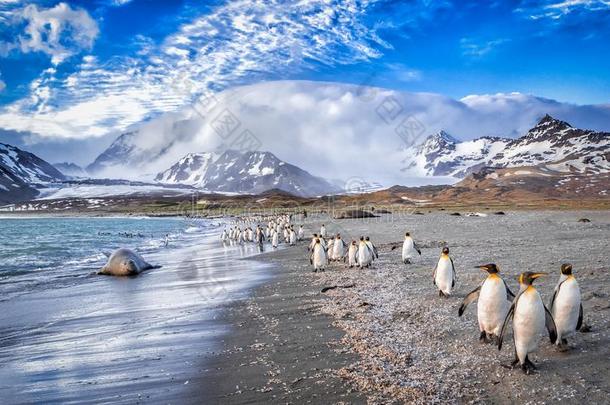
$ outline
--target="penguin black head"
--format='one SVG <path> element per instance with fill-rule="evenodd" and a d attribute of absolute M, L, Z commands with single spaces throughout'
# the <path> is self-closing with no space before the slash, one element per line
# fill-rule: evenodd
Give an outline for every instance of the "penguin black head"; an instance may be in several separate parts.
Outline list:
<path fill-rule="evenodd" d="M 354 240 L 352 240 L 351 244 L 354 245 L 356 245 L 356 241 Z"/>
<path fill-rule="evenodd" d="M 410 236 L 410 232 L 406 232 L 405 235 L 405 236 L 409 237 L 407 236 Z"/>
<path fill-rule="evenodd" d="M 561 265 L 561 274 L 565 275 L 567 276 L 572 275 L 572 265 L 568 263 L 565 263 Z"/>
<path fill-rule="evenodd" d="M 313 236 L 315 238 L 317 238 L 318 234 L 317 236 L 317 233 L 314 233 Z"/>
<path fill-rule="evenodd" d="M 533 284 L 533 281 L 538 278 L 542 276 L 547 275 L 547 273 L 542 272 L 538 273 L 534 272 L 523 272 L 525 273 L 521 273 L 518 279 L 520 284 L 528 286 Z"/>
<path fill-rule="evenodd" d="M 487 264 L 474 267 L 477 268 L 487 271 L 490 274 L 494 274 L 499 273 L 499 270 L 495 263 L 489 263 L 491 264 Z"/>
<path fill-rule="evenodd" d="M 449 253 L 449 249 L 448 247 L 444 247 L 442 250 L 442 253 L 446 255 L 450 254 Z"/>
<path fill-rule="evenodd" d="M 367 241 L 371 240 L 370 239 L 369 236 L 366 236 L 365 239 Z"/>
<path fill-rule="evenodd" d="M 360 241 L 364 241 L 364 237 L 362 235 L 360 238 Z"/>
<path fill-rule="evenodd" d="M 320 239 L 318 238 L 316 238 L 315 243 L 318 244 L 320 243 Z"/>

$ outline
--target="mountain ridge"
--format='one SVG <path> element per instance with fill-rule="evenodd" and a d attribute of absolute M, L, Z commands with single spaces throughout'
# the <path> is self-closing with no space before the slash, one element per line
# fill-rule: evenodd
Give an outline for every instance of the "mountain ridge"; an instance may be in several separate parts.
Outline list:
<path fill-rule="evenodd" d="M 516 139 L 486 136 L 467 141 L 459 141 L 442 131 L 429 136 L 419 145 L 408 150 L 410 161 L 406 169 L 430 176 L 450 176 L 463 179 L 470 173 L 484 167 L 507 168 L 523 166 L 545 166 L 550 169 L 562 172 L 581 172 L 604 173 L 610 171 L 610 133 L 575 128 L 565 121 L 558 120 L 546 114 L 527 133 Z"/>
<path fill-rule="evenodd" d="M 324 179 L 312 175 L 303 169 L 279 159 L 272 152 L 256 151 L 241 152 L 233 150 L 228 150 L 222 153 L 207 152 L 187 154 L 166 170 L 157 174 L 155 181 L 172 184 L 186 184 L 213 192 L 223 192 L 257 194 L 273 189 L 281 190 L 298 196 L 309 197 L 341 191 L 337 187 Z"/>

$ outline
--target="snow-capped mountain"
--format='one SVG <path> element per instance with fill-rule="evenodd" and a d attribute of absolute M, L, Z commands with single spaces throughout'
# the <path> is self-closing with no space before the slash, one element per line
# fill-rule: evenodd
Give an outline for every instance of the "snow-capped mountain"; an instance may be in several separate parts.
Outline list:
<path fill-rule="evenodd" d="M 233 150 L 228 150 L 221 154 L 209 153 L 192 153 L 185 156 L 167 170 L 157 175 L 156 181 L 171 184 L 185 184 L 195 186 L 208 191 L 257 194 L 272 189 L 279 189 L 298 196 L 315 196 L 339 191 L 337 187 L 322 179 L 314 176 L 296 166 L 292 165 L 281 160 L 271 153 L 257 151 L 241 152 Z"/>
<path fill-rule="evenodd" d="M 62 162 L 60 163 L 54 163 L 53 166 L 57 169 L 63 174 L 68 177 L 75 178 L 79 178 L 88 177 L 87 172 L 80 166 L 74 163 L 68 162 Z"/>
<path fill-rule="evenodd" d="M 601 173 L 610 171 L 610 133 L 577 129 L 546 114 L 539 122 L 522 137 L 515 139 L 484 137 L 473 140 L 461 142 L 442 131 L 426 138 L 423 143 L 408 150 L 405 170 L 410 172 L 428 176 L 451 176 L 460 178 L 482 167 L 491 167 L 504 168 L 526 166 L 545 166 L 550 169 L 562 172 Z"/>
<path fill-rule="evenodd" d="M 136 164 L 141 159 L 135 152 L 137 148 L 137 144 L 133 141 L 137 133 L 135 130 L 131 132 L 127 132 L 122 134 L 90 164 L 86 167 L 86 171 L 94 174 L 102 171 L 107 167 L 116 165 L 122 162 L 128 162 L 131 164 Z"/>
<path fill-rule="evenodd" d="M 489 166 L 498 167 L 510 167 L 543 165 L 552 170 L 563 172 L 576 172 L 585 174 L 589 173 L 594 174 L 610 172 L 610 132 L 599 132 L 574 128 L 566 122 L 558 120 L 546 115 L 526 135 L 510 142 L 505 150 L 492 157 Z"/>
<path fill-rule="evenodd" d="M 31 198 L 38 194 L 36 187 L 47 183 L 61 181 L 65 179 L 64 175 L 49 163 L 41 159 L 35 155 L 10 145 L 0 143 L 0 202 L 10 202 L 26 198 Z"/>
<path fill-rule="evenodd" d="M 206 175 L 210 166 L 220 155 L 210 152 L 204 152 L 202 153 L 190 153 L 186 155 L 164 172 L 160 173 L 156 176 L 155 180 L 162 183 L 175 184 L 186 184 L 198 187 L 204 187 L 207 180 Z"/>
<path fill-rule="evenodd" d="M 443 131 L 441 131 L 426 138 L 420 145 L 410 149 L 406 159 L 407 169 L 420 175 L 429 176 L 443 176 L 464 177 L 472 168 L 485 164 L 490 157 L 504 150 L 510 140 L 502 138 L 490 137 L 482 137 L 474 140 L 461 142 Z"/>

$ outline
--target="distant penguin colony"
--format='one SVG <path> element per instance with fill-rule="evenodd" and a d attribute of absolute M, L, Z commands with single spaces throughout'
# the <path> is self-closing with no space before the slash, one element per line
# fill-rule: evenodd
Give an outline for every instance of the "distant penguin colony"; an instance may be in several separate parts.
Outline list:
<path fill-rule="evenodd" d="M 550 339 L 561 351 L 568 350 L 567 339 L 582 327 L 583 311 L 579 286 L 572 272 L 572 264 L 561 265 L 559 280 L 547 308 L 533 284 L 536 279 L 547 274 L 542 272 L 522 272 L 519 277 L 519 290 L 515 296 L 500 274 L 500 269 L 496 264 L 490 263 L 474 267 L 485 272 L 486 276 L 479 286 L 466 295 L 458 309 L 458 316 L 463 317 L 470 303 L 477 302 L 476 313 L 480 343 L 495 343 L 500 351 L 509 326 L 513 329 L 514 357 L 512 367 L 520 367 L 524 373 L 529 374 L 536 368 L 529 356 L 537 350 L 540 336 L 546 330 Z M 278 215 L 238 218 L 230 228 L 222 231 L 220 238 L 223 244 L 236 244 L 255 243 L 262 252 L 267 241 L 274 250 L 281 245 L 294 246 L 306 241 L 309 260 L 314 272 L 324 272 L 333 263 L 341 263 L 346 268 L 371 269 L 374 261 L 379 258 L 379 252 L 368 235 L 346 241 L 340 233 L 331 234 L 325 224 L 321 224 L 319 233 L 313 233 L 308 243 L 305 239 L 305 225 L 299 225 L 296 231 L 290 214 Z M 456 268 L 448 246 L 443 246 L 432 274 L 432 280 L 440 298 L 449 299 L 456 288 L 457 280 Z M 415 259 L 422 256 L 422 251 L 409 232 L 405 232 L 402 244 L 401 263 L 411 265 Z M 393 250 L 401 245 L 393 245 Z"/>

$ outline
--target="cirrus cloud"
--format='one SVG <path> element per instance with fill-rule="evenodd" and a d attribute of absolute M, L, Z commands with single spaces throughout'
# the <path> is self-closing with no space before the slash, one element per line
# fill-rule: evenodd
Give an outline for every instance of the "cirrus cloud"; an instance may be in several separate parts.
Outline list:
<path fill-rule="evenodd" d="M 57 65 L 69 57 L 91 47 L 99 33 L 99 29 L 95 20 L 90 16 L 86 10 L 78 8 L 74 9 L 66 3 L 60 3 L 51 8 L 39 8 L 36 4 L 31 4 L 19 9 L 13 9 L 7 16 L 5 23 L 16 28 L 15 39 L 11 42 L 0 43 L 0 51 L 6 54 L 12 51 L 20 51 L 24 53 L 41 52 L 50 56 L 53 65 Z"/>

